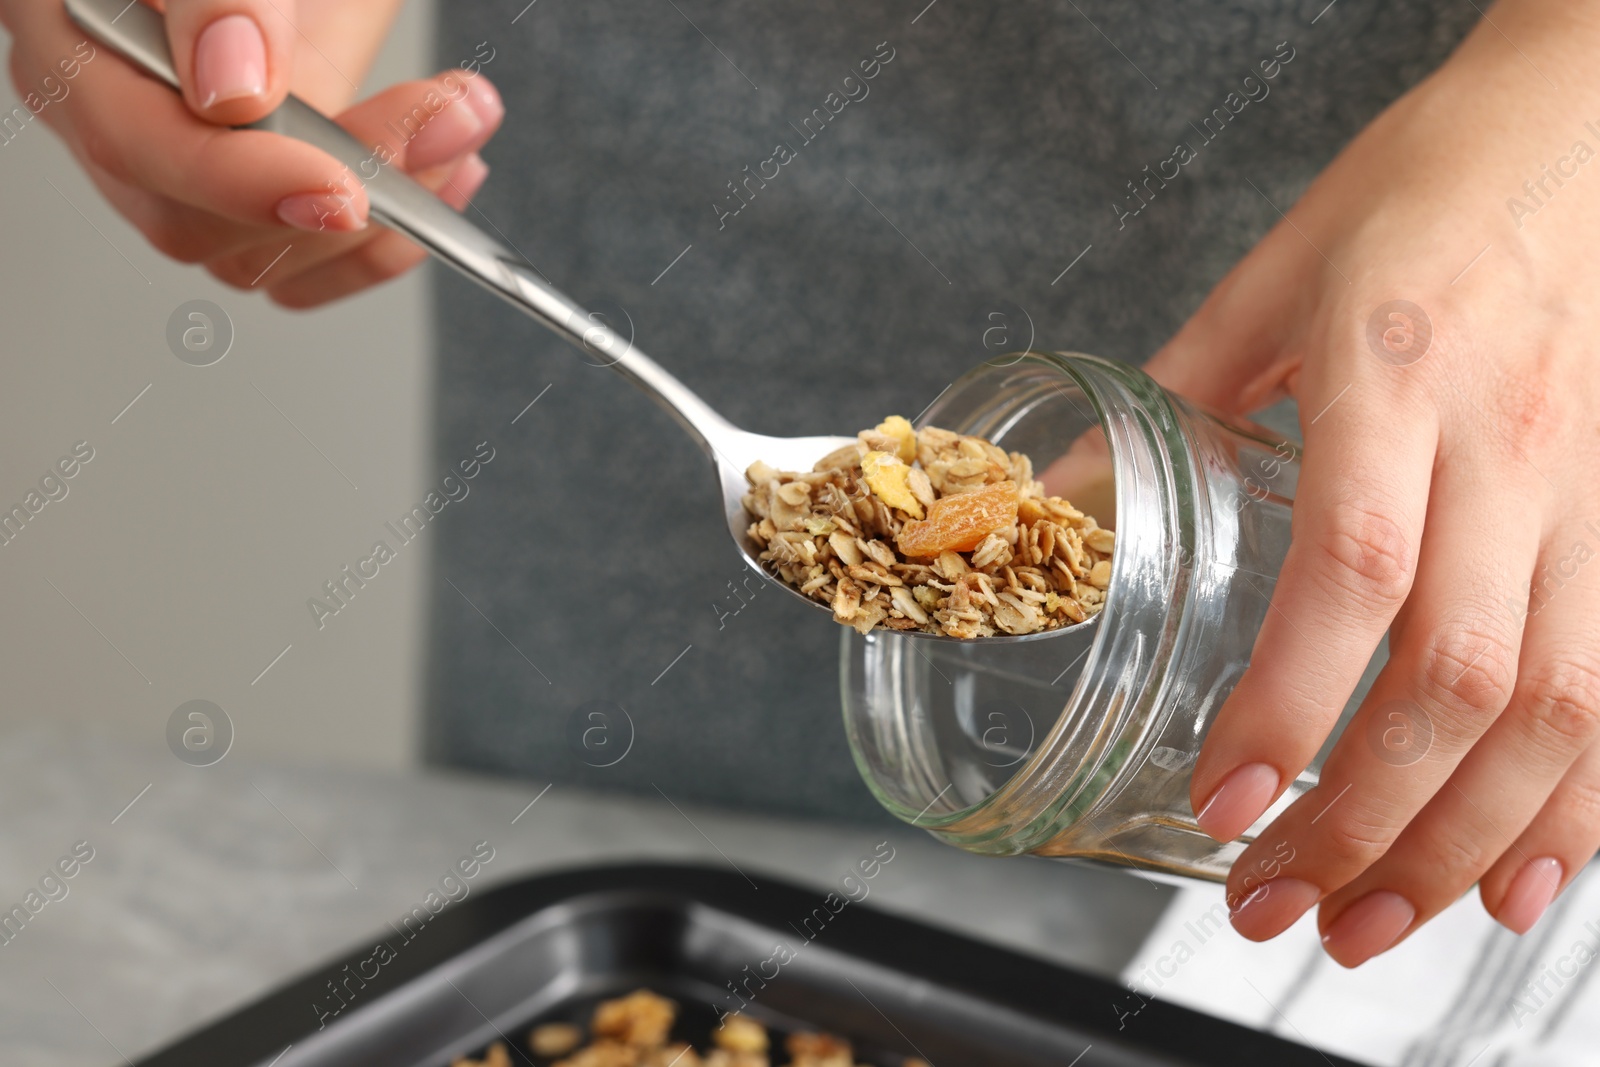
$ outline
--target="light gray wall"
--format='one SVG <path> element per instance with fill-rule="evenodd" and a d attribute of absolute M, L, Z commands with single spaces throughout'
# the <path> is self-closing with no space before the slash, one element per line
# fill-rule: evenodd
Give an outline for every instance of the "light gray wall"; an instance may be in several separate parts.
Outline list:
<path fill-rule="evenodd" d="M 420 272 L 329 310 L 296 314 L 215 282 L 201 270 L 166 262 L 106 205 L 51 131 L 37 121 L 0 149 L 0 508 L 17 504 L 76 442 L 87 441 L 95 455 L 0 553 L 0 729 L 49 718 L 95 731 L 161 737 L 176 706 L 197 697 L 221 705 L 235 726 L 235 749 L 273 757 L 393 766 L 415 760 L 426 537 L 409 547 L 319 632 L 305 601 L 385 535 L 382 523 L 411 507 L 432 481 L 429 438 L 429 292 Z M 175 358 L 165 339 L 169 315 L 196 298 L 214 301 L 231 319 L 236 339 L 221 362 L 197 368 Z M 411 0 L 366 89 L 425 73 L 430 61 L 431 10 Z M 3 112 L 17 104 L 8 82 L 0 93 Z"/>

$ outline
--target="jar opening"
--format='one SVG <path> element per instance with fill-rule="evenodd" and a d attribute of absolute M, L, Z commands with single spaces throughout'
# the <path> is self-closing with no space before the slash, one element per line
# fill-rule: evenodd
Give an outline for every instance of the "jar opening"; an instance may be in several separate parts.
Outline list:
<path fill-rule="evenodd" d="M 1016 645 L 920 641 L 889 633 L 845 634 L 842 671 L 847 725 L 858 766 L 880 802 L 901 819 L 958 840 L 969 851 L 1024 852 L 1105 787 L 1128 750 L 1116 735 L 1127 711 L 1114 680 L 1103 677 L 1109 643 L 1128 642 L 1113 622 L 1121 587 L 1134 572 L 1124 558 L 1157 550 L 1166 538 L 1137 535 L 1121 527 L 1133 522 L 1165 524 L 1165 515 L 1147 499 L 1152 483 L 1142 454 L 1147 436 L 1115 376 L 1127 369 L 1093 357 L 1025 353 L 991 360 L 960 379 L 925 412 L 918 423 L 985 437 L 1005 449 L 1030 457 L 1047 489 L 1118 532 L 1111 584 L 1101 622 L 1085 630 Z M 1139 670 L 1141 657 L 1120 647 L 1116 660 Z"/>
<path fill-rule="evenodd" d="M 1272 585 L 1292 542 L 1300 450 L 1290 439 L 1254 423 L 1212 412 L 1166 392 L 1138 368 L 1090 356 L 1029 354 L 990 361 L 959 380 L 923 416 L 927 423 L 981 436 L 1033 458 L 1047 486 L 1116 530 L 1109 587 L 1095 626 L 1020 644 L 907 641 L 902 635 L 845 636 L 841 673 L 845 722 L 857 766 L 879 800 L 897 816 L 968 852 L 1086 858 L 1220 880 L 1244 843 L 1219 843 L 1199 828 L 1191 803 L 1191 772 L 1211 723 L 1250 663 L 1257 635 L 1271 608 Z M 1286 805 L 1318 779 L 1312 770 L 1293 781 L 1275 806 Z M 1270 807 L 1247 839 L 1274 816 Z"/>

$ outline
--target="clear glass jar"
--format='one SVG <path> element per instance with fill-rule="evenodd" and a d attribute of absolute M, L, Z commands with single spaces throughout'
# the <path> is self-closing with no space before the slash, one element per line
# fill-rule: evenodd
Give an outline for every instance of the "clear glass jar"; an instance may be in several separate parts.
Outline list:
<path fill-rule="evenodd" d="M 857 767 L 878 799 L 892 813 L 955 846 L 980 854 L 1081 857 L 1218 881 L 1256 831 L 1317 780 L 1314 768 L 1301 776 L 1243 840 L 1219 845 L 1197 828 L 1188 800 L 1189 772 L 1212 719 L 1246 667 L 1290 538 L 1290 520 L 1299 467 L 1299 446 L 1256 424 L 1219 417 L 1163 390 L 1135 366 L 1084 355 L 1028 353 L 983 364 L 952 385 L 921 418 L 919 423 L 982 436 L 1031 458 L 1049 488 L 1117 531 L 1111 583 L 1099 621 L 1085 630 L 1018 643 L 936 641 L 876 630 L 865 637 L 845 628 L 840 666 L 844 719 Z"/>

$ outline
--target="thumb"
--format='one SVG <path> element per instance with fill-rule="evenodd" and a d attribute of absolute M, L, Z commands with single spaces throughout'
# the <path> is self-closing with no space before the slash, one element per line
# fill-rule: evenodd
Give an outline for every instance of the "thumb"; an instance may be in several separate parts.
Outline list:
<path fill-rule="evenodd" d="M 1287 356 L 1298 308 L 1296 294 L 1303 291 L 1304 268 L 1300 251 L 1282 239 L 1281 225 L 1266 237 L 1220 281 L 1182 328 L 1143 367 L 1164 388 L 1222 412 L 1240 414 L 1260 409 L 1278 398 L 1291 365 Z"/>
<path fill-rule="evenodd" d="M 242 125 L 264 117 L 284 101 L 293 67 L 295 0 L 166 0 L 166 29 L 174 64 L 188 108 L 202 119 L 224 125 Z"/>

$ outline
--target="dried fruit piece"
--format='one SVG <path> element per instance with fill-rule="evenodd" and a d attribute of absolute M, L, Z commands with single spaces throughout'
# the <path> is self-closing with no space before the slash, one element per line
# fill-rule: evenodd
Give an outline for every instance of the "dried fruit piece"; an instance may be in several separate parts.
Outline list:
<path fill-rule="evenodd" d="M 1011 527 L 1016 520 L 1018 506 L 1017 485 L 1009 480 L 936 500 L 925 519 L 905 523 L 897 539 L 898 548 L 906 556 L 922 558 L 936 557 L 947 551 L 971 551 L 991 532 Z"/>
<path fill-rule="evenodd" d="M 767 1032 L 760 1023 L 737 1013 L 731 1013 L 724 1017 L 720 1026 L 712 1032 L 712 1039 L 718 1047 L 735 1052 L 761 1053 L 767 1050 L 769 1043 Z"/>
<path fill-rule="evenodd" d="M 862 458 L 863 477 L 872 493 L 887 506 L 904 511 L 917 519 L 922 519 L 924 515 L 923 507 L 909 487 L 910 467 L 896 456 L 882 451 L 868 451 Z"/>
<path fill-rule="evenodd" d="M 565 1023 L 551 1023 L 536 1027 L 529 1036 L 529 1048 L 535 1055 L 547 1058 L 552 1058 L 564 1055 L 578 1046 L 582 1039 L 582 1034 L 578 1027 Z"/>
<path fill-rule="evenodd" d="M 666 1040 L 676 1014 L 676 1004 L 644 988 L 621 998 L 603 1002 L 597 1007 L 590 1027 L 597 1038 L 608 1038 L 628 1045 L 650 1047 L 662 1045 Z"/>
<path fill-rule="evenodd" d="M 875 428 L 878 433 L 895 438 L 898 443 L 896 456 L 908 465 L 915 460 L 917 455 L 917 444 L 916 433 L 910 422 L 902 416 L 894 415 L 887 418 Z"/>

